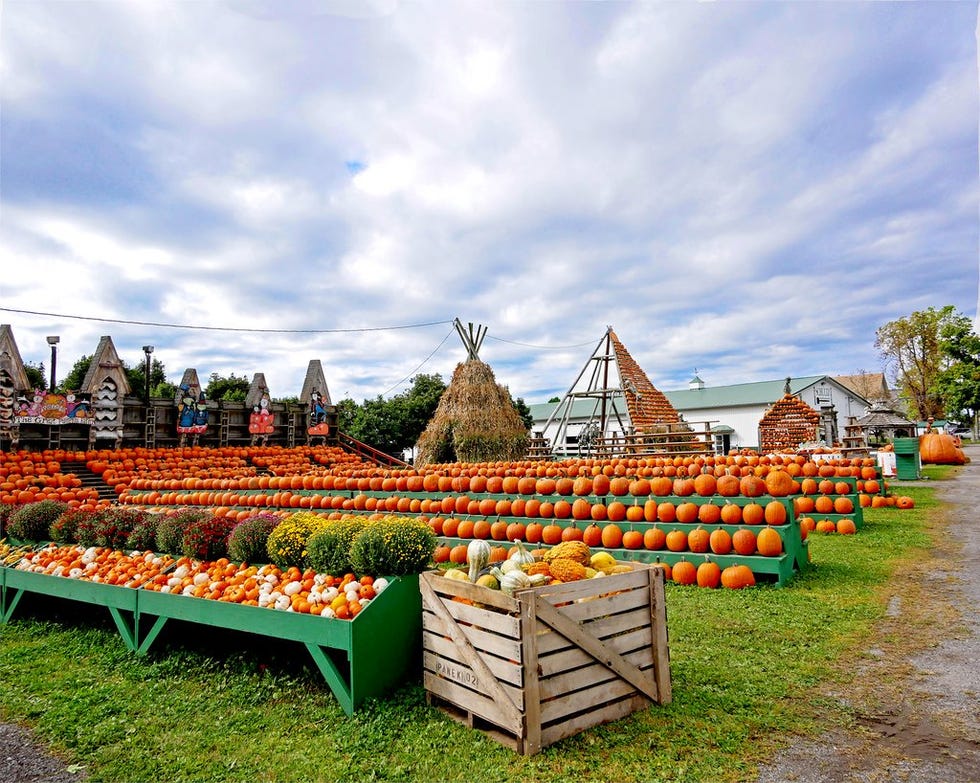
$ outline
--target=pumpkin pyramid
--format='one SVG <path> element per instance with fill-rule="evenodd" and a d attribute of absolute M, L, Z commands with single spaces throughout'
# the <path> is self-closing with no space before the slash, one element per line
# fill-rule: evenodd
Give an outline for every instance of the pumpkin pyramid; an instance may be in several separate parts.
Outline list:
<path fill-rule="evenodd" d="M 656 388 L 610 326 L 606 331 L 573 385 L 556 407 L 545 426 L 546 433 L 556 421 L 557 429 L 553 437 L 553 448 L 557 449 L 566 444 L 569 427 L 578 425 L 578 451 L 591 449 L 595 438 L 605 437 L 611 433 L 659 436 L 663 438 L 665 431 L 684 427 L 680 417 L 665 395 Z"/>
<path fill-rule="evenodd" d="M 679 421 L 679 415 L 663 393 L 656 389 L 646 374 L 629 353 L 614 331 L 610 327 L 608 334 L 614 353 L 622 390 L 631 423 L 637 432 L 643 432 L 658 424 L 675 423 Z"/>
<path fill-rule="evenodd" d="M 820 421 L 820 414 L 799 398 L 787 392 L 768 409 L 759 423 L 760 448 L 763 454 L 797 449 L 801 443 L 817 440 Z"/>

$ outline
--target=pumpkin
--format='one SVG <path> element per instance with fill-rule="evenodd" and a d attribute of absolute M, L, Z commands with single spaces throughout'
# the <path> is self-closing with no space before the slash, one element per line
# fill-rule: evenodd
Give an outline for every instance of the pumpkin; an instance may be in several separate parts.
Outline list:
<path fill-rule="evenodd" d="M 598 525 L 594 522 L 593 522 L 587 526 L 583 532 L 583 542 L 590 547 L 594 547 L 602 545 L 603 532 L 603 528 Z"/>
<path fill-rule="evenodd" d="M 740 480 L 738 476 L 727 474 L 717 478 L 716 485 L 716 493 L 725 497 L 732 497 L 740 494 Z"/>
<path fill-rule="evenodd" d="M 852 518 L 844 518 L 837 521 L 836 526 L 836 532 L 840 534 L 851 535 L 855 534 L 857 531 L 856 524 Z"/>
<path fill-rule="evenodd" d="M 623 531 L 617 524 L 608 524 L 602 527 L 601 534 L 601 543 L 603 547 L 615 549 L 621 547 L 623 542 Z"/>
<path fill-rule="evenodd" d="M 777 526 L 786 524 L 787 520 L 787 513 L 785 505 L 781 501 L 773 500 L 766 504 L 764 511 L 764 519 L 767 524 Z"/>
<path fill-rule="evenodd" d="M 622 541 L 622 545 L 624 549 L 634 550 L 642 548 L 644 544 L 644 533 L 634 529 L 630 529 L 623 533 Z"/>
<path fill-rule="evenodd" d="M 898 496 L 896 499 L 895 506 L 900 509 L 910 509 L 914 508 L 915 504 L 913 498 L 909 496 Z"/>
<path fill-rule="evenodd" d="M 752 530 L 745 528 L 741 528 L 732 535 L 732 546 L 735 552 L 743 556 L 754 554 L 756 550 L 757 536 Z"/>
<path fill-rule="evenodd" d="M 657 550 L 664 549 L 666 545 L 666 535 L 662 529 L 655 526 L 648 529 L 644 532 L 643 539 L 644 547 L 648 550 Z"/>
<path fill-rule="evenodd" d="M 696 583 L 697 577 L 697 569 L 694 564 L 689 561 L 682 559 L 673 565 L 671 571 L 671 578 L 676 584 L 683 585 L 692 585 Z"/>
<path fill-rule="evenodd" d="M 707 559 L 697 567 L 696 576 L 696 581 L 699 587 L 716 588 L 720 585 L 721 579 L 721 567 L 716 563 Z"/>
<path fill-rule="evenodd" d="M 777 531 L 771 527 L 765 527 L 758 533 L 756 544 L 759 554 L 769 557 L 775 557 L 780 555 L 783 551 L 782 539 Z"/>
<path fill-rule="evenodd" d="M 687 533 L 681 529 L 675 529 L 666 534 L 666 545 L 668 550 L 675 552 L 681 552 L 687 550 Z"/>
<path fill-rule="evenodd" d="M 953 436 L 944 432 L 929 431 L 919 437 L 919 449 L 920 459 L 923 464 L 956 464 L 960 465 L 965 463 L 965 454 Z"/>
<path fill-rule="evenodd" d="M 721 574 L 721 585 L 730 589 L 741 589 L 755 585 L 755 580 L 754 575 L 750 568 L 746 565 L 738 564 L 734 564 L 725 568 Z"/>
<path fill-rule="evenodd" d="M 709 547 L 713 553 L 722 555 L 730 553 L 732 549 L 732 537 L 730 533 L 723 528 L 717 528 L 710 533 L 709 540 Z"/>
<path fill-rule="evenodd" d="M 688 532 L 687 541 L 687 545 L 691 552 L 698 553 L 706 553 L 709 549 L 710 533 L 700 526 Z"/>
<path fill-rule="evenodd" d="M 773 497 L 781 497 L 786 496 L 792 493 L 794 488 L 794 480 L 792 476 L 784 470 L 772 470 L 766 475 L 765 480 L 766 491 Z"/>

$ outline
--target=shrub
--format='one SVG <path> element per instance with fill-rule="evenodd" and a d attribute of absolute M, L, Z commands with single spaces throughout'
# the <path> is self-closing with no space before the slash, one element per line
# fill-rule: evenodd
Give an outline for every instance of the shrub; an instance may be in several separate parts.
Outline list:
<path fill-rule="evenodd" d="M 303 568 L 307 567 L 307 543 L 313 535 L 330 523 L 327 519 L 311 512 L 297 512 L 283 519 L 269 535 L 267 543 L 267 553 L 270 561 L 281 568 L 293 566 Z"/>
<path fill-rule="evenodd" d="M 227 539 L 237 520 L 222 516 L 209 515 L 189 522 L 183 529 L 183 534 L 181 540 L 180 553 L 185 556 L 202 560 L 213 560 L 224 557 L 228 554 Z"/>
<path fill-rule="evenodd" d="M 10 516 L 6 527 L 8 535 L 12 538 L 28 541 L 39 541 L 47 539 L 51 524 L 66 511 L 69 507 L 66 503 L 54 500 L 44 500 L 31 503 L 18 507 Z"/>
<path fill-rule="evenodd" d="M 351 546 L 354 539 L 369 523 L 365 518 L 357 516 L 345 516 L 339 520 L 330 521 L 324 529 L 314 534 L 308 541 L 308 565 L 318 572 L 338 576 L 352 571 L 351 556 Z"/>
<path fill-rule="evenodd" d="M 4 538 L 7 535 L 6 528 L 9 518 L 18 508 L 15 504 L 3 503 L 0 506 L 0 539 Z"/>
<path fill-rule="evenodd" d="M 419 520 L 388 516 L 368 525 L 355 537 L 351 546 L 351 563 L 355 574 L 377 576 L 397 576 L 421 572 L 427 568 L 433 556 L 437 539 L 429 526 Z"/>
<path fill-rule="evenodd" d="M 122 549 L 126 547 L 129 536 L 135 527 L 147 514 L 146 510 L 124 507 L 116 507 L 105 510 L 98 518 L 94 526 L 94 545 L 114 549 Z"/>
<path fill-rule="evenodd" d="M 75 541 L 81 546 L 87 547 L 97 546 L 96 542 L 99 535 L 101 520 L 108 510 L 104 510 L 88 512 L 85 516 L 78 518 L 75 528 Z"/>
<path fill-rule="evenodd" d="M 76 543 L 78 539 L 78 527 L 87 523 L 95 512 L 81 510 L 69 507 L 62 515 L 52 522 L 49 528 L 49 536 L 51 540 L 64 544 Z"/>
<path fill-rule="evenodd" d="M 134 524 L 134 525 L 126 541 L 126 549 L 143 551 L 156 549 L 156 534 L 161 517 L 157 514 L 147 513 Z"/>
<path fill-rule="evenodd" d="M 206 516 L 208 512 L 201 509 L 183 509 L 165 517 L 158 522 L 156 536 L 156 552 L 177 555 L 182 551 L 182 541 L 185 528 L 193 522 Z"/>
<path fill-rule="evenodd" d="M 242 563 L 250 563 L 263 562 L 268 559 L 267 548 L 268 537 L 275 527 L 279 524 L 280 518 L 274 514 L 261 513 L 240 521 L 232 530 L 228 539 L 228 555 L 231 560 Z"/>

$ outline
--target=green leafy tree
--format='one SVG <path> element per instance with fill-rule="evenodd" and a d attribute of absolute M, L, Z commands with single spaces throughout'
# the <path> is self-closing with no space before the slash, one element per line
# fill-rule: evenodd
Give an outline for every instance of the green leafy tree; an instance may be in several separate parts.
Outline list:
<path fill-rule="evenodd" d="M 48 381 L 45 375 L 45 367 L 43 363 L 37 365 L 28 363 L 23 366 L 31 389 L 46 389 Z"/>
<path fill-rule="evenodd" d="M 216 401 L 244 402 L 250 387 L 250 382 L 244 376 L 240 378 L 233 373 L 226 377 L 221 376 L 217 373 L 212 373 L 209 377 L 209 381 L 204 393 L 209 400 Z"/>
<path fill-rule="evenodd" d="M 414 445 L 434 414 L 442 395 L 446 389 L 446 385 L 439 374 L 419 374 L 412 379 L 412 386 L 406 393 L 392 399 L 398 399 L 405 406 L 403 430 L 401 435 L 402 449 L 408 449 Z"/>
<path fill-rule="evenodd" d="M 412 379 L 412 386 L 405 392 L 386 399 L 381 396 L 365 400 L 358 406 L 350 397 L 337 402 L 338 426 L 340 430 L 382 452 L 400 458 L 405 451 L 414 445 L 431 418 L 446 387 L 439 375 L 420 374 Z"/>
<path fill-rule="evenodd" d="M 337 414 L 337 426 L 341 431 L 353 436 L 353 429 L 358 410 L 358 405 L 352 398 L 348 397 L 337 402 L 335 406 Z"/>
<path fill-rule="evenodd" d="M 976 333 L 969 318 L 957 313 L 944 325 L 941 334 L 940 346 L 946 364 L 939 373 L 932 391 L 944 401 L 946 418 L 969 422 L 975 436 L 978 412 L 980 412 L 980 337 Z"/>
<path fill-rule="evenodd" d="M 941 418 L 944 414 L 943 400 L 936 390 L 936 384 L 943 369 L 944 354 L 941 348 L 941 333 L 954 317 L 954 307 L 950 305 L 938 309 L 931 307 L 924 311 L 917 311 L 904 318 L 886 323 L 877 330 L 875 343 L 887 370 L 892 372 L 897 387 L 907 399 L 910 407 L 910 413 L 920 419 Z"/>
<path fill-rule="evenodd" d="M 515 399 L 511 397 L 513 404 L 525 425 L 526 429 L 530 430 L 533 425 L 534 419 L 529 407 L 525 402 L 523 398 L 519 397 Z"/>
<path fill-rule="evenodd" d="M 176 386 L 168 382 L 166 378 L 165 365 L 158 359 L 152 359 L 150 370 L 150 391 L 151 397 L 173 397 L 176 392 Z M 93 360 L 94 355 L 84 355 L 77 360 L 60 384 L 61 389 L 80 390 Z M 122 359 L 121 364 L 134 396 L 142 397 L 145 392 L 145 361 L 140 361 L 131 367 Z"/>
<path fill-rule="evenodd" d="M 82 355 L 73 365 L 71 369 L 60 382 L 60 389 L 79 390 L 90 367 L 93 355 Z"/>

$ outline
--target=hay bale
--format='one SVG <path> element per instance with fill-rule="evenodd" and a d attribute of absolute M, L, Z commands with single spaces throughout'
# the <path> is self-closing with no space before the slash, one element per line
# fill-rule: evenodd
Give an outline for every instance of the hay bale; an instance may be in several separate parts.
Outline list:
<path fill-rule="evenodd" d="M 493 370 L 483 361 L 471 359 L 456 366 L 450 384 L 443 393 L 433 416 L 417 442 L 417 465 L 452 462 L 479 462 L 522 459 L 527 452 L 528 432 L 506 389 L 496 382 Z"/>

